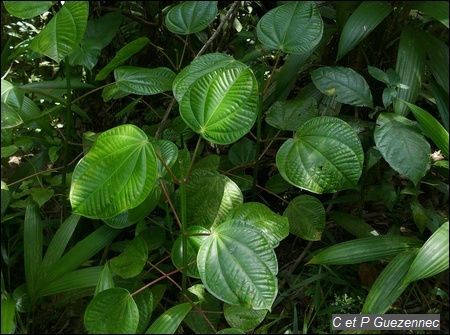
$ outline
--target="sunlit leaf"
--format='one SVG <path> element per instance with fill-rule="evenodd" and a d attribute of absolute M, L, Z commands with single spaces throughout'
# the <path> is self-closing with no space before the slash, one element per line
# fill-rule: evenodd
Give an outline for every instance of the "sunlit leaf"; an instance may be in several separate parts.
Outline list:
<path fill-rule="evenodd" d="M 218 11 L 217 5 L 217 1 L 186 1 L 179 4 L 170 9 L 165 18 L 165 22 L 169 30 L 174 33 L 182 35 L 186 35 L 201 31 L 207 27 L 215 17 Z"/>
<path fill-rule="evenodd" d="M 176 305 L 166 311 L 155 320 L 145 333 L 146 334 L 174 334 L 187 314 L 192 308 L 194 306 L 189 302 Z"/>

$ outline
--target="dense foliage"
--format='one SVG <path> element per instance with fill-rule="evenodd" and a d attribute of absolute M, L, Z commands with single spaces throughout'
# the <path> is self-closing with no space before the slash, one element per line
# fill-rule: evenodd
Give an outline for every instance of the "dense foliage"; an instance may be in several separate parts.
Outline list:
<path fill-rule="evenodd" d="M 330 316 L 334 313 L 358 313 L 441 314 L 441 333 L 448 333 L 448 209 L 449 105 L 448 2 L 327 1 L 179 1 L 70 1 L 2 1 L 2 83 L 1 87 L 2 175 L 2 273 L 2 333 L 333 333 Z"/>

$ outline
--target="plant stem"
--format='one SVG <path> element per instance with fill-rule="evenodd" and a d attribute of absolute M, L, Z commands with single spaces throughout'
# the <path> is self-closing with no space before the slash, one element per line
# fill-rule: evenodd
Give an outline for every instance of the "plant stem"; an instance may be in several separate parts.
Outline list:
<path fill-rule="evenodd" d="M 186 295 L 187 273 L 188 262 L 187 255 L 187 212 L 186 195 L 186 191 L 185 186 L 186 180 L 184 176 L 184 172 L 183 161 L 180 161 L 180 177 L 181 181 L 180 186 L 180 192 L 181 214 L 181 219 L 182 241 L 182 265 L 183 269 L 182 274 L 182 286 L 181 295 L 184 300 Z"/>

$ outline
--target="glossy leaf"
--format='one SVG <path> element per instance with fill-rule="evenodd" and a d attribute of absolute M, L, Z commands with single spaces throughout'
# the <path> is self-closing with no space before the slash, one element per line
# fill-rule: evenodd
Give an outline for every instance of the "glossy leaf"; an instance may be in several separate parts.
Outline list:
<path fill-rule="evenodd" d="M 247 202 L 234 208 L 227 216 L 227 220 L 240 220 L 260 228 L 272 248 L 275 248 L 279 245 L 280 241 L 287 237 L 289 233 L 289 226 L 288 219 L 275 213 L 268 207 L 261 203 L 253 202 Z"/>
<path fill-rule="evenodd" d="M 89 333 L 94 334 L 135 334 L 139 320 L 139 312 L 136 304 L 130 293 L 125 288 L 110 288 L 99 293 L 93 298 L 86 309 L 84 317 L 84 324 Z"/>
<path fill-rule="evenodd" d="M 430 166 L 430 160 L 428 155 L 432 152 L 429 144 L 416 125 L 411 121 L 402 116 L 394 114 L 382 113 L 377 117 L 377 125 L 374 132 L 374 137 L 375 143 L 383 157 L 393 169 L 409 178 L 416 185 L 426 173 Z"/>
<path fill-rule="evenodd" d="M 271 106 L 268 111 L 265 119 L 268 124 L 278 129 L 294 131 L 298 129 L 304 122 L 318 116 L 317 102 L 311 97 L 303 100 L 281 101 L 277 101 L 273 104 Z"/>
<path fill-rule="evenodd" d="M 57 1 L 3 1 L 4 6 L 8 13 L 14 16 L 24 19 L 28 19 L 42 14 L 49 10 Z"/>
<path fill-rule="evenodd" d="M 109 268 L 108 262 L 106 262 L 104 266 L 98 281 L 96 288 L 94 292 L 94 296 L 103 291 L 115 287 L 115 285 L 111 272 Z"/>
<path fill-rule="evenodd" d="M 145 333 L 146 334 L 174 334 L 187 314 L 193 307 L 190 302 L 186 302 L 174 306 L 166 311 L 155 320 Z"/>
<path fill-rule="evenodd" d="M 285 180 L 296 186 L 315 193 L 333 193 L 340 190 L 356 187 L 362 170 L 364 155 L 360 141 L 353 128 L 343 121 L 334 117 L 322 116 L 310 120 L 304 123 L 297 131 L 294 138 L 286 141 L 277 152 L 276 160 L 279 171 Z"/>
<path fill-rule="evenodd" d="M 170 168 L 176 163 L 178 156 L 178 150 L 177 146 L 173 142 L 166 140 L 159 139 L 155 140 L 150 139 L 152 146 L 162 159 L 166 165 Z M 158 159 L 158 170 L 157 179 L 163 178 L 167 173 L 166 167 L 162 164 L 160 159 Z"/>
<path fill-rule="evenodd" d="M 123 47 L 118 51 L 114 57 L 95 77 L 95 81 L 99 81 L 105 79 L 109 73 L 124 63 L 128 59 L 138 52 L 149 43 L 149 39 L 145 37 L 141 37 L 129 43 Z"/>
<path fill-rule="evenodd" d="M 415 117 L 421 125 L 425 135 L 432 139 L 432 140 L 437 146 L 439 150 L 441 150 L 443 155 L 448 158 L 449 156 L 449 133 L 445 129 L 440 122 L 436 120 L 433 116 L 423 109 L 413 104 L 405 102 L 405 103 L 411 110 Z"/>
<path fill-rule="evenodd" d="M 439 227 L 431 236 L 420 249 L 418 254 L 414 260 L 405 278 L 405 283 L 407 283 L 430 277 L 442 272 L 449 268 L 449 222 L 447 221 Z"/>
<path fill-rule="evenodd" d="M 323 22 L 316 4 L 312 2 L 294 1 L 277 7 L 264 14 L 258 22 L 256 30 L 258 39 L 266 48 L 271 49 L 280 50 L 286 53 L 305 53 L 313 49 L 320 42 L 323 32 Z"/>
<path fill-rule="evenodd" d="M 112 271 L 123 278 L 129 278 L 134 277 L 140 274 L 146 264 L 148 257 L 148 248 L 146 243 L 144 239 L 140 236 L 136 236 L 133 240 L 127 242 L 124 251 L 120 255 L 109 260 L 109 264 Z"/>
<path fill-rule="evenodd" d="M 450 82 L 449 77 L 449 50 L 448 46 L 445 42 L 438 38 L 430 34 L 420 30 L 421 36 L 421 41 L 424 47 L 427 56 L 429 60 L 427 63 L 427 67 L 431 72 L 436 81 L 444 90 L 448 97 L 449 91 L 449 86 Z"/>
<path fill-rule="evenodd" d="M 85 32 L 89 11 L 89 1 L 69 1 L 64 3 L 60 10 L 50 21 L 47 25 L 31 42 L 30 47 L 34 51 L 45 55 L 58 63 L 74 49 L 81 41 Z"/>
<path fill-rule="evenodd" d="M 196 262 L 198 251 L 201 245 L 206 239 L 210 232 L 209 230 L 203 227 L 199 226 L 190 226 L 187 230 L 189 236 L 186 237 L 187 259 L 187 264 L 194 263 L 188 266 L 187 270 L 187 274 L 191 277 L 196 278 L 200 278 Z M 171 255 L 172 261 L 175 267 L 179 268 L 183 268 L 183 237 L 179 236 L 175 241 L 173 245 Z"/>
<path fill-rule="evenodd" d="M 198 253 L 197 262 L 201 279 L 208 291 L 219 299 L 230 304 L 251 307 L 256 310 L 265 309 L 270 310 L 278 292 L 277 277 L 278 267 L 276 255 L 259 228 L 239 220 L 229 220 L 224 222 L 212 231 L 210 236 L 203 242 Z"/>
<path fill-rule="evenodd" d="M 408 270 L 417 254 L 417 250 L 412 250 L 399 253 L 395 258 L 391 260 L 376 279 L 367 296 L 362 309 L 361 313 L 368 314 L 385 314 L 389 309 L 406 289 L 407 285 L 404 284 L 404 279 Z"/>
<path fill-rule="evenodd" d="M 232 68 L 230 69 L 222 68 L 206 74 L 191 84 L 185 93 L 180 104 L 180 114 L 182 118 L 189 127 L 207 140 L 216 144 L 229 144 L 236 141 L 247 133 L 252 127 L 256 119 L 258 112 L 258 85 L 255 77 L 249 68 Z"/>
<path fill-rule="evenodd" d="M 165 18 L 165 22 L 169 30 L 174 33 L 182 35 L 186 35 L 198 32 L 208 27 L 212 20 L 214 19 L 218 12 L 217 1 L 187 1 L 177 5 L 170 9 Z"/>
<path fill-rule="evenodd" d="M 157 167 L 156 156 L 146 134 L 135 125 L 122 125 L 104 132 L 97 138 L 93 146 L 86 156 L 78 163 L 73 173 L 70 194 L 70 199 L 73 212 L 91 218 L 108 218 L 113 217 L 124 211 L 135 207 L 145 200 L 154 186 L 156 179 Z"/>
<path fill-rule="evenodd" d="M 410 111 L 403 101 L 411 103 L 415 103 L 422 85 L 422 79 L 425 69 L 425 48 L 421 38 L 422 32 L 419 28 L 409 27 L 405 27 L 401 33 L 399 46 L 396 63 L 396 67 L 395 71 L 400 75 L 402 84 L 407 86 L 409 88 L 398 88 L 397 95 L 398 99 L 394 101 L 394 113 L 406 116 Z"/>
<path fill-rule="evenodd" d="M 224 316 L 227 322 L 230 326 L 241 330 L 245 332 L 249 332 L 255 328 L 263 321 L 267 314 L 268 310 L 255 310 L 247 307 L 232 305 L 225 303 L 223 309 Z"/>
<path fill-rule="evenodd" d="M 338 46 L 337 61 L 350 51 L 372 32 L 386 17 L 392 11 L 392 7 L 388 2 L 382 1 L 363 1 L 352 14 L 347 21 L 341 33 Z"/>
<path fill-rule="evenodd" d="M 361 238 L 340 243 L 329 247 L 315 255 L 307 264 L 325 264 L 329 265 L 336 264 L 352 264 L 391 258 L 395 256 L 401 251 L 412 250 L 422 246 L 423 242 L 417 239 L 403 236 L 381 235 L 383 236 L 378 236 Z"/>
<path fill-rule="evenodd" d="M 187 217 L 190 226 L 195 225 L 199 225 L 208 228 L 223 221 L 231 209 L 243 203 L 243 195 L 239 188 L 231 179 L 213 170 L 196 169 L 192 172 L 186 185 Z"/>
<path fill-rule="evenodd" d="M 319 241 L 325 228 L 326 220 L 325 210 L 321 202 L 315 197 L 307 195 L 301 195 L 291 200 L 283 215 L 289 219 L 289 232 L 308 241 Z"/>
<path fill-rule="evenodd" d="M 342 103 L 358 106 L 365 106 L 373 108 L 373 99 L 368 85 L 365 79 L 353 69 L 339 66 L 334 67 L 321 67 L 311 72 L 311 77 L 315 86 L 324 94 L 330 96 L 335 96 L 336 100 Z"/>
<path fill-rule="evenodd" d="M 379 233 L 373 227 L 354 215 L 342 212 L 330 212 L 329 215 L 337 224 L 353 235 L 358 238 L 374 236 L 379 236 Z"/>
<path fill-rule="evenodd" d="M 167 68 L 162 67 L 151 69 L 128 66 L 123 66 L 114 70 L 114 74 L 117 87 L 124 92 L 141 95 L 153 95 L 171 90 L 173 81 L 176 76 L 174 72 Z"/>
<path fill-rule="evenodd" d="M 1 102 L 1 129 L 5 129 L 17 127 L 19 125 L 23 123 L 23 121 L 20 116 L 18 112 L 16 111 L 11 107 L 2 101 Z"/>

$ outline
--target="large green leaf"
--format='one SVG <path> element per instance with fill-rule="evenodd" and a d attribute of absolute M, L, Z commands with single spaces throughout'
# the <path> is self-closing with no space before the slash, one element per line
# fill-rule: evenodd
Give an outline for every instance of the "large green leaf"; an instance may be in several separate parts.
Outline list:
<path fill-rule="evenodd" d="M 134 277 L 140 274 L 146 264 L 148 257 L 148 247 L 144 239 L 140 236 L 136 236 L 132 241 L 128 241 L 123 252 L 119 256 L 112 258 L 109 262 L 112 271 L 123 278 L 129 278 Z"/>
<path fill-rule="evenodd" d="M 303 100 L 281 101 L 277 101 L 270 106 L 265 121 L 272 126 L 278 129 L 294 131 L 298 129 L 301 124 L 310 119 L 318 116 L 317 103 L 314 98 L 310 97 Z"/>
<path fill-rule="evenodd" d="M 390 165 L 393 169 L 409 178 L 415 185 L 426 173 L 430 166 L 430 159 L 428 155 L 432 152 L 428 142 L 414 123 L 401 115 L 382 113 L 377 117 L 377 125 L 374 132 L 374 137 L 375 143 L 383 157 Z"/>
<path fill-rule="evenodd" d="M 408 7 L 418 10 L 427 14 L 439 21 L 443 24 L 449 29 L 449 3 L 446 1 L 411 1 L 407 3 Z"/>
<path fill-rule="evenodd" d="M 447 221 L 439 227 L 425 243 L 420 249 L 418 254 L 414 260 L 407 274 L 406 273 L 405 283 L 411 282 L 436 275 L 439 273 L 444 271 L 449 268 L 449 221 Z"/>
<path fill-rule="evenodd" d="M 325 210 L 319 199 L 309 195 L 301 195 L 291 200 L 283 215 L 289 219 L 289 231 L 295 235 L 303 239 L 313 241 L 319 241 L 325 228 L 326 220 Z"/>
<path fill-rule="evenodd" d="M 265 318 L 269 310 L 255 310 L 251 308 L 240 306 L 232 305 L 225 303 L 223 309 L 224 316 L 227 322 L 230 326 L 241 330 L 245 332 L 248 332 L 252 330 L 262 322 Z"/>
<path fill-rule="evenodd" d="M 57 1 L 3 1 L 4 6 L 8 13 L 14 16 L 24 19 L 32 18 L 36 16 L 40 15 L 49 10 Z"/>
<path fill-rule="evenodd" d="M 219 299 L 230 304 L 251 307 L 256 310 L 265 309 L 270 310 L 278 292 L 277 277 L 278 267 L 276 255 L 259 228 L 239 220 L 228 220 L 218 226 L 202 244 L 198 253 L 197 262 L 201 279 L 208 291 Z"/>
<path fill-rule="evenodd" d="M 222 222 L 231 209 L 243 203 L 243 196 L 241 191 L 237 185 L 230 179 L 224 175 L 220 175 L 217 171 L 204 169 L 196 169 L 191 174 L 186 186 L 187 218 L 190 226 L 195 225 L 199 225 L 208 228 L 215 224 Z"/>
<path fill-rule="evenodd" d="M 114 74 L 117 87 L 124 92 L 141 95 L 152 95 L 168 91 L 172 89 L 172 83 L 176 75 L 172 70 L 162 67 L 151 69 L 138 67 L 124 66 L 114 70 Z"/>
<path fill-rule="evenodd" d="M 125 288 L 110 288 L 110 289 L 99 292 L 91 301 L 86 309 L 84 317 L 84 325 L 90 334 L 134 334 L 138 326 L 139 318 L 139 313 L 138 308 L 131 294 Z"/>
<path fill-rule="evenodd" d="M 144 334 L 174 334 L 187 314 L 192 308 L 194 306 L 189 302 L 179 304 L 169 309 L 157 318 L 147 330 Z"/>
<path fill-rule="evenodd" d="M 422 246 L 423 242 L 417 239 L 403 236 L 381 235 L 383 236 L 377 236 L 361 238 L 340 243 L 327 248 L 314 256 L 307 264 L 326 264 L 330 265 L 335 264 L 352 264 L 391 258 L 397 255 L 399 252 L 418 248 Z"/>
<path fill-rule="evenodd" d="M 277 7 L 266 13 L 258 22 L 256 31 L 258 39 L 263 45 L 269 49 L 281 50 L 286 53 L 305 53 L 313 49 L 320 42 L 323 32 L 323 22 L 318 9 L 314 2 L 306 1 L 293 1 Z"/>
<path fill-rule="evenodd" d="M 362 170 L 364 155 L 360 140 L 350 125 L 335 117 L 321 116 L 305 122 L 297 131 L 294 138 L 286 141 L 277 152 L 276 162 L 281 175 L 291 184 L 315 193 L 332 193 L 341 190 L 356 187 Z"/>
<path fill-rule="evenodd" d="M 249 68 L 235 67 L 237 68 L 221 68 L 206 74 L 191 84 L 185 93 L 180 104 L 180 115 L 187 125 L 193 130 L 209 141 L 218 144 L 229 144 L 235 142 L 249 131 L 252 127 L 256 119 L 259 110 L 258 105 L 259 100 L 257 80 Z"/>
<path fill-rule="evenodd" d="M 135 207 L 145 200 L 154 186 L 156 180 L 157 166 L 156 156 L 146 134 L 135 125 L 123 125 L 111 129 L 99 135 L 93 146 L 86 156 L 78 163 L 73 173 L 70 194 L 70 198 L 73 212 L 91 218 L 108 218 L 113 217 L 124 211 Z"/>
<path fill-rule="evenodd" d="M 165 20 L 167 27 L 171 32 L 182 35 L 186 35 L 201 31 L 208 26 L 218 13 L 217 1 L 186 1 L 173 7 L 166 15 Z"/>
<path fill-rule="evenodd" d="M 280 244 L 278 243 L 289 235 L 289 226 L 288 219 L 275 213 L 269 208 L 262 203 L 252 202 L 247 202 L 232 210 L 227 216 L 227 220 L 231 220 L 233 219 L 243 221 L 251 224 L 261 229 L 262 232 L 272 248 L 275 248 Z"/>
<path fill-rule="evenodd" d="M 311 77 L 315 86 L 324 94 L 330 96 L 335 96 L 336 100 L 339 102 L 356 106 L 365 106 L 373 108 L 373 99 L 368 85 L 365 79 L 353 69 L 339 66 L 334 67 L 321 67 L 311 72 Z"/>
<path fill-rule="evenodd" d="M 58 63 L 74 49 L 81 41 L 85 32 L 89 11 L 89 1 L 66 1 L 60 10 L 51 20 L 47 25 L 31 42 L 30 48 L 38 53 L 44 54 Z"/>
<path fill-rule="evenodd" d="M 392 10 L 391 6 L 388 2 L 382 1 L 363 1 L 352 14 L 346 22 L 341 34 L 339 41 L 337 58 L 335 59 L 339 60 L 372 32 L 385 18 Z"/>
<path fill-rule="evenodd" d="M 16 305 L 16 300 L 7 297 L 2 294 L 1 301 L 1 334 L 14 334 L 16 327 L 15 321 Z M 3 276 L 2 279 L 3 282 Z"/>

